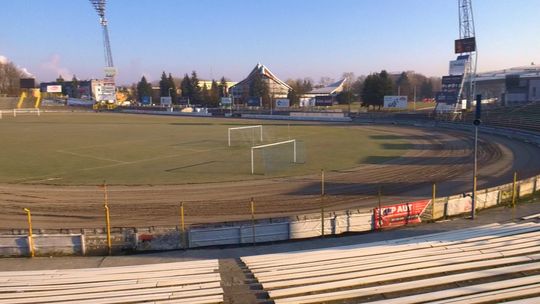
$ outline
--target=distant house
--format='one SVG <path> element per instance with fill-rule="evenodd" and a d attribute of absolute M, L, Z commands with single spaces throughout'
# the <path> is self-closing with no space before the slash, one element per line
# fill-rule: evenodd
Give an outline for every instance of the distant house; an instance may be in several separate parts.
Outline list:
<path fill-rule="evenodd" d="M 270 97 L 274 99 L 287 98 L 289 91 L 293 89 L 289 85 L 281 80 L 277 77 L 265 66 L 259 63 L 258 63 L 245 79 L 239 82 L 235 85 L 230 88 L 230 91 L 233 96 L 235 100 L 239 100 L 243 102 L 250 98 L 250 87 L 254 79 L 257 74 L 261 75 L 263 80 L 267 84 L 269 91 Z"/>

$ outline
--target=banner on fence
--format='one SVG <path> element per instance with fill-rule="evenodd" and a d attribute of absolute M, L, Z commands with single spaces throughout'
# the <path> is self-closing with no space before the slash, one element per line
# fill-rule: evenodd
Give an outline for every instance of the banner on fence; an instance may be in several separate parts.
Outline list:
<path fill-rule="evenodd" d="M 381 207 L 380 212 L 378 207 L 374 209 L 374 225 L 375 229 L 393 227 L 400 226 L 412 223 L 421 223 L 421 216 L 425 211 L 431 200 L 422 200 L 418 201 L 412 202 Z"/>
<path fill-rule="evenodd" d="M 461 214 L 469 212 L 472 210 L 472 197 L 470 196 L 464 196 L 466 197 L 461 197 L 450 199 L 447 204 L 446 213 L 447 216 L 452 216 Z"/>

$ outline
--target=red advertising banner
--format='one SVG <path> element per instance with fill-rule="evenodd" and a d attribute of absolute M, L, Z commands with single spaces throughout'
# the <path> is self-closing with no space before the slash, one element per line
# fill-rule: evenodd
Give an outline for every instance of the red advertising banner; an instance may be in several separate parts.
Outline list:
<path fill-rule="evenodd" d="M 411 223 L 421 223 L 421 216 L 425 211 L 431 200 L 422 200 L 413 202 L 399 204 L 387 206 L 383 206 L 380 211 L 378 207 L 374 209 L 374 225 L 375 229 L 394 227 L 401 226 Z"/>

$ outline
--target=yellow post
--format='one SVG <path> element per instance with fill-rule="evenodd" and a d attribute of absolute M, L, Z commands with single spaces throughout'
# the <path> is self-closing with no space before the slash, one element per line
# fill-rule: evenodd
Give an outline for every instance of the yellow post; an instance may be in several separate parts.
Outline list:
<path fill-rule="evenodd" d="M 28 235 L 29 249 L 31 257 L 34 257 L 35 255 L 34 244 L 33 239 L 32 228 L 32 224 L 31 213 L 29 209 L 28 208 L 24 208 L 24 210 L 27 214 L 28 223 L 29 231 Z"/>
<path fill-rule="evenodd" d="M 184 211 L 184 204 L 182 201 L 180 204 L 180 210 L 181 232 L 180 230 L 181 236 L 181 243 L 183 248 L 187 247 L 186 246 L 185 231 Z"/>
<path fill-rule="evenodd" d="M 112 242 L 111 237 L 110 216 L 110 210 L 108 204 L 108 195 L 107 186 L 105 182 L 105 180 L 103 185 L 104 191 L 104 205 L 106 216 L 106 222 L 107 238 L 108 254 L 111 255 L 112 253 Z"/>
<path fill-rule="evenodd" d="M 104 205 L 105 210 L 106 214 L 106 224 L 107 234 L 107 238 L 108 254 L 111 255 L 112 251 L 111 233 L 110 224 L 110 211 L 108 205 Z"/>
<path fill-rule="evenodd" d="M 512 207 L 515 208 L 517 193 L 517 172 L 514 172 L 513 182 L 512 193 Z"/>
<path fill-rule="evenodd" d="M 255 219 L 255 207 L 254 200 L 252 197 L 250 203 L 251 207 L 251 211 L 252 225 L 252 240 L 254 246 L 256 242 Z"/>
<path fill-rule="evenodd" d="M 433 183 L 432 188 L 432 220 L 434 220 L 435 214 L 435 209 L 436 193 L 436 183 Z"/>
<path fill-rule="evenodd" d="M 24 91 L 22 91 L 17 104 L 17 109 L 23 108 L 22 107 L 24 100 L 27 96 L 26 92 Z"/>

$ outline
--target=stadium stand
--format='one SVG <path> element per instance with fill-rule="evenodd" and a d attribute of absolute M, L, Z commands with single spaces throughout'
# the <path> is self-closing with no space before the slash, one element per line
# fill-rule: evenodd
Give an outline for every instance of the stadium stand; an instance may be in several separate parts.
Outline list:
<path fill-rule="evenodd" d="M 120 303 L 179 303 L 202 304 L 223 302 L 223 291 L 220 284 L 220 277 L 217 260 L 182 262 L 119 267 L 81 269 L 20 271 L 0 272 L 0 303 L 20 304 L 25 303 L 101 303 L 105 304 Z"/>
<path fill-rule="evenodd" d="M 483 109 L 482 118 L 482 122 L 487 125 L 497 127 L 501 127 L 515 129 L 519 129 L 540 132 L 540 104 L 536 103 L 527 104 L 527 105 L 507 107 L 494 107 Z M 471 122 L 474 118 L 474 113 L 470 113 L 463 119 L 467 122 Z"/>
<path fill-rule="evenodd" d="M 241 259 L 275 303 L 318 303 L 330 301 L 352 301 L 356 303 L 475 303 L 499 302 L 504 300 L 515 301 L 510 303 L 537 303 L 540 290 L 540 224 L 530 222 L 519 224 L 494 224 L 478 227 L 390 241 L 298 252 L 245 257 Z"/>

